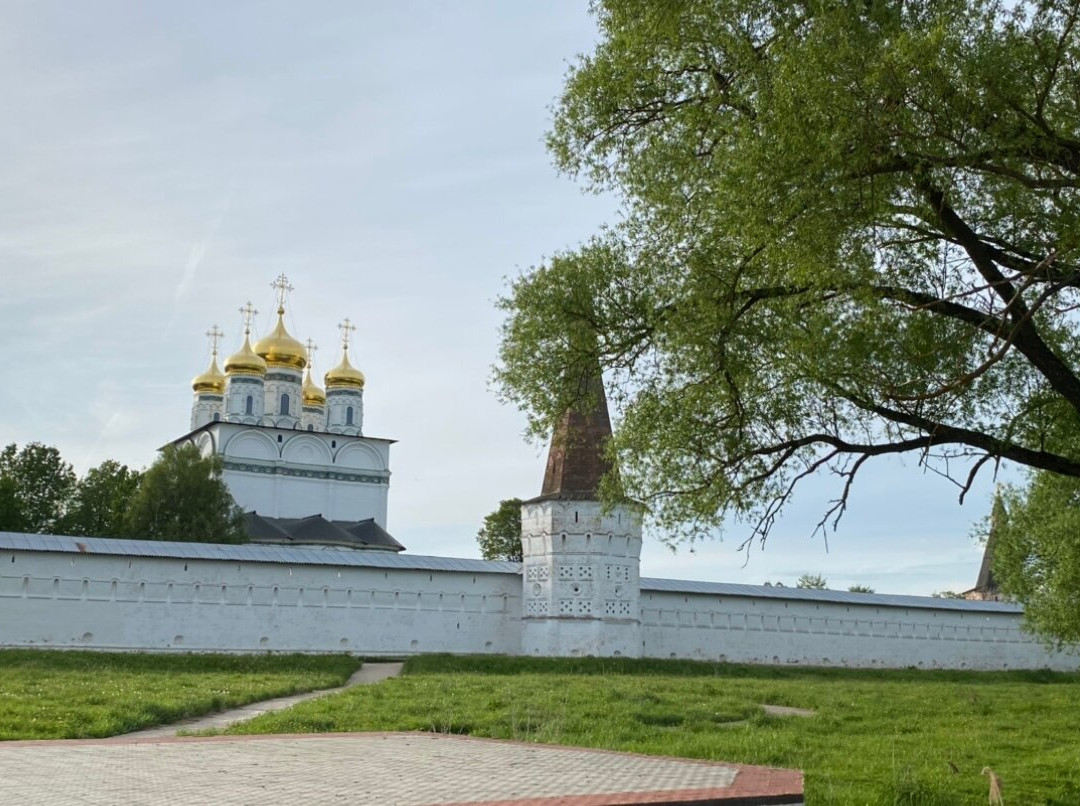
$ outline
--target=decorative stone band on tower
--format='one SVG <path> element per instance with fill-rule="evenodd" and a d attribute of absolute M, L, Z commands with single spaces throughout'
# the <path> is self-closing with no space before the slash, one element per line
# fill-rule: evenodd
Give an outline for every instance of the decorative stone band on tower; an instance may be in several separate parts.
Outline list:
<path fill-rule="evenodd" d="M 605 457 L 605 448 L 612 432 L 600 375 L 598 370 L 584 377 L 579 385 L 579 403 L 569 408 L 554 430 L 541 495 L 522 504 L 523 588 L 523 653 L 531 655 L 562 656 L 637 656 L 641 655 L 639 574 L 641 542 L 641 514 L 639 506 L 627 501 L 606 507 L 599 500 L 599 483 L 606 474 L 618 472 Z"/>

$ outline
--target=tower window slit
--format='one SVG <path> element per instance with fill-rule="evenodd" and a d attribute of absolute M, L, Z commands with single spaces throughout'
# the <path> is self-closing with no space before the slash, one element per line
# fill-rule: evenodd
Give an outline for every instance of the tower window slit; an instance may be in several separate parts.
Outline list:
<path fill-rule="evenodd" d="M 247 395 L 245 403 L 245 415 L 253 415 L 253 396 Z"/>
<path fill-rule="evenodd" d="M 289 396 L 286 394 L 282 394 L 280 400 L 280 414 L 285 415 L 289 415 Z"/>
<path fill-rule="evenodd" d="M 353 419 L 354 415 L 352 406 L 348 406 L 346 409 L 346 425 L 353 425 Z"/>

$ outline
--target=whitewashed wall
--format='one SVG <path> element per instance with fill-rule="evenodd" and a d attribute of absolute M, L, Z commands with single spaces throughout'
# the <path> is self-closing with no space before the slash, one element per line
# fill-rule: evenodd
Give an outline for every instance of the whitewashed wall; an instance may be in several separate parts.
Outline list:
<path fill-rule="evenodd" d="M 514 564 L 372 553 L 66 538 L 0 533 L 0 646 L 167 651 L 344 651 L 370 655 L 401 655 L 429 652 L 520 654 L 523 650 L 522 579 Z M 640 600 L 642 655 L 737 662 L 864 667 L 903 667 L 979 669 L 1026 668 L 1077 669 L 1080 657 L 1049 653 L 1020 630 L 1022 616 L 1015 607 L 996 603 L 959 603 L 922 598 L 761 589 L 745 586 L 643 579 Z"/>
<path fill-rule="evenodd" d="M 983 610 L 892 606 L 649 590 L 646 582 L 641 595 L 641 631 L 645 656 L 660 658 L 670 657 L 766 664 L 798 664 L 823 666 L 974 669 L 979 670 L 1031 668 L 1074 670 L 1080 665 L 1078 656 L 1050 652 L 1021 630 L 1022 615 L 1003 604 Z M 905 597 L 932 604 L 933 598 Z M 858 597 L 873 599 L 874 594 Z"/>
<path fill-rule="evenodd" d="M 43 647 L 199 651 L 347 651 L 356 653 L 401 655 L 420 652 L 517 653 L 520 642 L 520 576 L 516 574 L 454 572 L 143 557 L 122 557 L 93 554 L 65 554 L 0 550 L 0 645 L 10 647 Z"/>

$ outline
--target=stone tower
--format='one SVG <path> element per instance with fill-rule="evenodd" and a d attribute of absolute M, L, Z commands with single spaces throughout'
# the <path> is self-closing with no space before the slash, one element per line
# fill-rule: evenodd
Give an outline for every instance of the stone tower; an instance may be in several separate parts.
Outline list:
<path fill-rule="evenodd" d="M 523 586 L 523 654 L 553 656 L 640 656 L 641 650 L 639 611 L 639 573 L 641 542 L 640 508 L 629 502 L 618 503 L 605 510 L 599 500 L 598 487 L 602 476 L 614 470 L 605 456 L 604 448 L 612 433 L 602 381 L 598 372 L 585 374 L 579 384 L 578 403 L 568 409 L 554 429 L 541 495 L 522 504 Z"/>

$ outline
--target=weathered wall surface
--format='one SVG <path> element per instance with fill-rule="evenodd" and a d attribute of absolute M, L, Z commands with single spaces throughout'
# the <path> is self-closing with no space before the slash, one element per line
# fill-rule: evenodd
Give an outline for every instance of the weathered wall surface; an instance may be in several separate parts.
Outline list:
<path fill-rule="evenodd" d="M 197 651 L 336 651 L 399 655 L 421 652 L 517 653 L 520 643 L 520 575 L 510 574 L 219 561 L 213 560 L 0 551 L 0 645 L 11 647 L 47 647 Z"/>
<path fill-rule="evenodd" d="M 1076 669 L 1080 664 L 1078 656 L 1050 652 L 1021 630 L 1022 616 L 1005 608 L 995 611 L 837 603 L 649 590 L 647 584 L 641 595 L 641 631 L 645 656 L 661 658 L 673 657 L 750 663 L 864 667 L 904 667 L 991 670 L 1026 668 Z"/>

